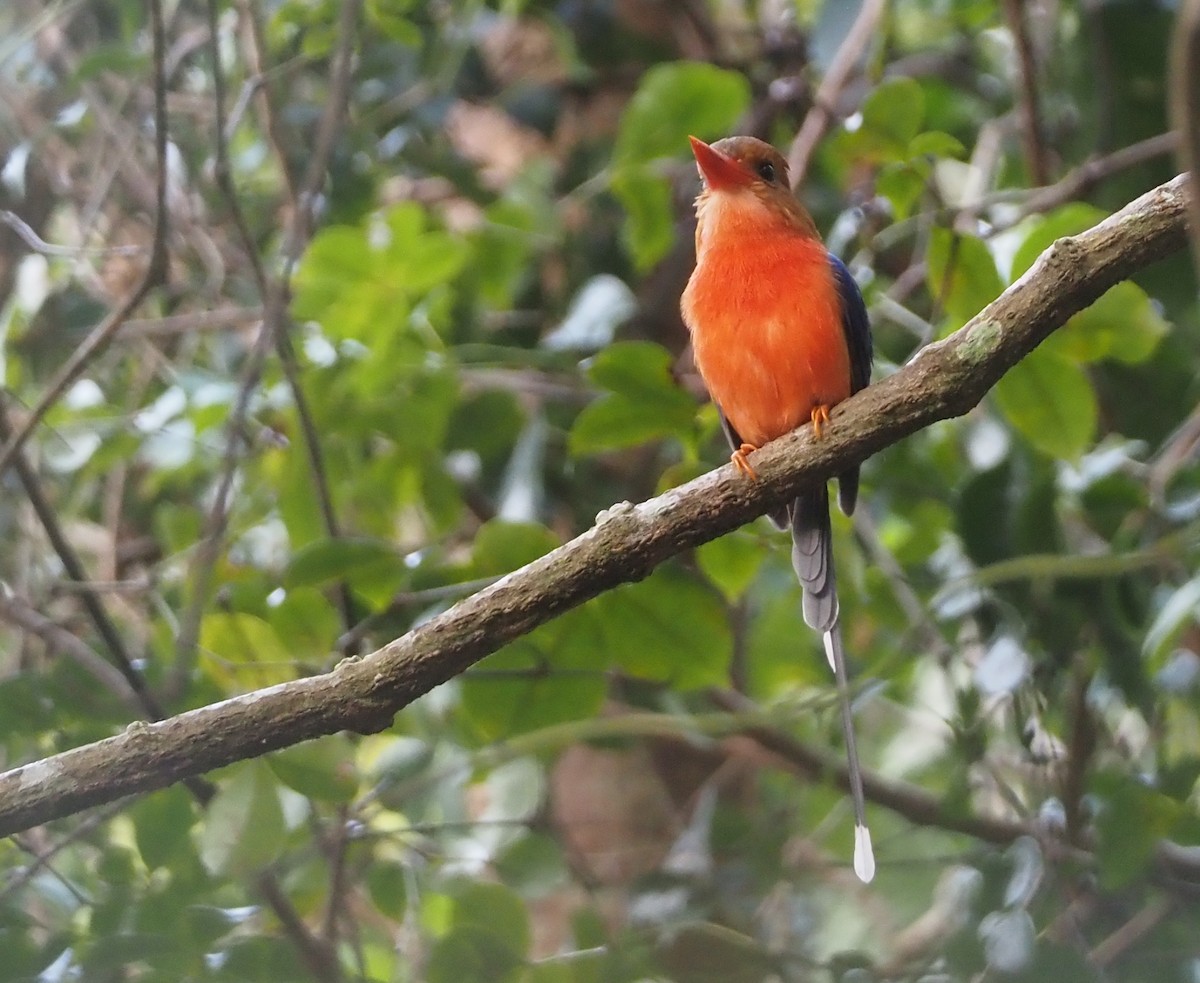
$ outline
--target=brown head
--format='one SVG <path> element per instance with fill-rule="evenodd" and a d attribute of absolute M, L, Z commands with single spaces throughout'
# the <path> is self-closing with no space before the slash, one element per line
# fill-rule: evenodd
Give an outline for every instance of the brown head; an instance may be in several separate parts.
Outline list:
<path fill-rule="evenodd" d="M 787 162 L 777 149 L 762 140 L 747 136 L 733 136 L 708 144 L 694 137 L 688 137 L 705 187 L 697 203 L 701 211 L 715 197 L 747 192 L 767 207 L 770 212 L 806 235 L 817 236 L 816 228 L 807 212 L 791 194 Z"/>

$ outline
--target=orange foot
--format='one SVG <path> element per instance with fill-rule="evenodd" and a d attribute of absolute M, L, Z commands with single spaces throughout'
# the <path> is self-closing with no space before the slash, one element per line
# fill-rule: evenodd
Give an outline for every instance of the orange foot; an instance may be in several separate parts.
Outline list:
<path fill-rule="evenodd" d="M 754 469 L 748 461 L 748 455 L 753 452 L 757 451 L 759 448 L 754 445 L 743 442 L 737 450 L 732 453 L 731 458 L 731 462 L 737 470 L 752 480 L 757 480 L 757 475 Z"/>
<path fill-rule="evenodd" d="M 822 437 L 823 426 L 829 422 L 829 407 L 825 405 L 817 405 L 812 409 L 811 416 L 811 420 L 814 431 L 814 436 L 819 439 Z"/>

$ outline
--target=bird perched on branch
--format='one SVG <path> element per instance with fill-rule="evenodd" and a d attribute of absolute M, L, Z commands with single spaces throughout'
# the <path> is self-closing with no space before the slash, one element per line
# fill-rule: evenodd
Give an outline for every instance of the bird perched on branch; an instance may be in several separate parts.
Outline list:
<path fill-rule="evenodd" d="M 786 162 L 778 150 L 756 138 L 736 136 L 709 145 L 692 136 L 691 144 L 704 184 L 697 201 L 697 263 L 682 297 L 682 315 L 691 333 L 695 362 L 720 413 L 723 429 L 733 449 L 732 463 L 751 480 L 756 477 L 749 455 L 766 443 L 809 421 L 819 438 L 831 408 L 869 383 L 872 353 L 868 318 L 860 290 L 842 262 L 826 250 L 809 215 L 791 193 Z M 793 564 L 802 587 L 805 622 L 823 634 L 826 653 L 837 677 L 856 817 L 855 870 L 864 881 L 872 879 L 874 868 L 849 705 L 832 549 L 828 491 L 824 481 L 770 516 L 778 527 L 792 530 Z M 853 512 L 860 476 L 857 466 L 839 475 L 839 505 L 846 514 Z"/>

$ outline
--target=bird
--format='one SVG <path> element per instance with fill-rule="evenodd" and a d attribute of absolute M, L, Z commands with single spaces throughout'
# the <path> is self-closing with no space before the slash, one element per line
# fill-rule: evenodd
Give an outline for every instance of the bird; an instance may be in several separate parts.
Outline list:
<path fill-rule="evenodd" d="M 719 413 L 722 428 L 732 449 L 731 464 L 748 479 L 757 478 L 750 456 L 764 444 L 810 422 L 818 439 L 829 422 L 829 409 L 869 384 L 873 343 L 862 293 L 846 266 L 826 248 L 810 215 L 792 193 L 786 160 L 774 146 L 751 136 L 732 136 L 709 144 L 693 136 L 689 138 L 703 186 L 696 200 L 696 264 L 681 298 L 681 314 L 690 334 L 695 364 Z M 838 684 L 855 817 L 855 870 L 864 882 L 873 878 L 874 864 L 849 701 L 833 555 L 827 482 L 822 482 L 768 515 L 778 528 L 791 530 L 793 565 L 802 589 L 802 612 L 807 624 L 822 634 L 825 650 Z M 857 465 L 838 475 L 838 502 L 843 513 L 852 514 L 858 497 L 859 471 Z"/>

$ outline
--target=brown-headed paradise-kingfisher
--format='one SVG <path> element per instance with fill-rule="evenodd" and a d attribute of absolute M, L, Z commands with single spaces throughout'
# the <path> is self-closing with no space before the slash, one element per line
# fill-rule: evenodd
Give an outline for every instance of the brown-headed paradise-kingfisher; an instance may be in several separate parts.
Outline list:
<path fill-rule="evenodd" d="M 732 463 L 750 479 L 757 477 L 748 456 L 764 444 L 811 420 L 818 437 L 832 407 L 869 383 L 873 348 L 862 294 L 846 266 L 826 249 L 810 216 L 791 193 L 786 162 L 777 149 L 755 138 L 736 135 L 709 145 L 692 136 L 691 143 L 704 185 L 697 200 L 696 265 L 682 298 L 682 315 L 691 333 L 695 362 L 720 413 L 723 428 L 733 448 Z M 838 683 L 856 824 L 854 866 L 861 880 L 869 881 L 875 872 L 850 708 L 833 559 L 828 492 L 824 481 L 770 516 L 778 527 L 791 529 L 793 565 L 802 586 L 804 621 L 823 634 L 825 649 Z M 838 476 L 840 508 L 850 515 L 858 498 L 859 470 L 857 465 Z"/>

